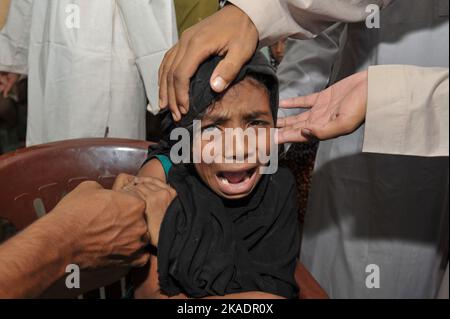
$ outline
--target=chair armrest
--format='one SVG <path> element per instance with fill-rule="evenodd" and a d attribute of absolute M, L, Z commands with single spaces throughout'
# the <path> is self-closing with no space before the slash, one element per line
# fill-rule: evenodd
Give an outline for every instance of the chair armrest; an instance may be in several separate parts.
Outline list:
<path fill-rule="evenodd" d="M 328 295 L 325 291 L 300 261 L 297 265 L 295 276 L 296 281 L 300 289 L 299 299 L 329 299 Z"/>

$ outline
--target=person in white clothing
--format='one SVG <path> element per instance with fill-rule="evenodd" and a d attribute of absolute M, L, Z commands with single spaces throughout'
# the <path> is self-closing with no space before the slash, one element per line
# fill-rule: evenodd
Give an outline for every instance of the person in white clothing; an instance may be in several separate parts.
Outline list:
<path fill-rule="evenodd" d="M 27 74 L 29 81 L 29 102 L 27 136 L 27 145 L 31 145 L 74 138 L 93 137 L 115 137 L 137 139 L 145 139 L 145 123 L 147 104 L 152 112 L 158 112 L 158 67 L 165 53 L 177 39 L 176 23 L 172 1 L 162 0 L 149 1 L 145 0 L 75 0 L 44 1 L 24 0 L 12 0 L 6 24 L 0 32 L 0 69 L 3 73 L 3 81 L 10 84 L 18 78 L 15 74 Z"/>
<path fill-rule="evenodd" d="M 364 141 L 365 128 L 363 125 L 350 135 L 321 142 L 317 156 L 303 232 L 301 259 L 332 298 L 436 298 L 448 257 L 448 208 L 448 159 L 443 152 L 435 152 L 436 157 L 398 156 L 361 153 Z M 334 27 L 340 32 L 327 32 L 328 38 L 321 37 L 308 41 L 291 40 L 286 59 L 280 66 L 279 73 L 283 98 L 300 96 L 320 91 L 329 84 L 376 64 L 411 64 L 420 66 L 448 68 L 448 41 L 442 41 L 448 38 L 448 1 L 398 0 L 380 13 L 380 28 L 367 29 L 365 22 Z M 370 275 L 365 269 L 372 263 L 380 268 L 380 288 L 368 289 L 365 279 Z M 432 141 L 437 132 L 435 127 L 417 126 L 412 128 Z M 402 147 L 397 143 L 402 134 L 395 134 L 385 141 L 391 146 L 391 153 L 401 153 Z M 305 115 L 287 119 L 300 127 Z M 424 117 L 433 117 L 433 111 L 425 111 L 429 106 L 424 105 Z M 390 108 L 405 108 L 398 99 Z M 296 131 L 283 130 L 298 137 L 291 140 L 302 141 Z M 299 109 L 290 108 L 283 110 L 298 113 Z M 419 154 L 425 156 L 433 154 L 429 148 L 428 154 Z M 380 71 L 378 79 L 383 80 L 383 75 Z M 397 83 L 392 83 L 392 88 L 398 87 Z"/>

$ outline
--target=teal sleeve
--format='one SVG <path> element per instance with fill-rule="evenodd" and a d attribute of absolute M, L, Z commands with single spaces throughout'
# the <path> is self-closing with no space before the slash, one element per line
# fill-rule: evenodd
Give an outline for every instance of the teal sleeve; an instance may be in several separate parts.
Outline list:
<path fill-rule="evenodd" d="M 169 173 L 173 165 L 173 164 L 170 159 L 170 158 L 164 155 L 156 155 L 155 158 L 157 158 L 159 160 L 163 167 L 165 173 L 166 179 L 168 179 Z"/>

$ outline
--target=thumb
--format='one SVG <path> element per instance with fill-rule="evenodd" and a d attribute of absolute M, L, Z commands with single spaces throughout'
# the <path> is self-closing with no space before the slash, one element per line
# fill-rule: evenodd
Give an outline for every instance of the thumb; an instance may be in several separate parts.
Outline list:
<path fill-rule="evenodd" d="M 210 82 L 212 89 L 218 93 L 220 93 L 227 89 L 229 85 L 233 82 L 239 73 L 241 69 L 246 62 L 252 56 L 245 56 L 240 50 L 234 49 L 230 49 L 223 60 L 218 64 L 215 70 L 212 75 Z"/>

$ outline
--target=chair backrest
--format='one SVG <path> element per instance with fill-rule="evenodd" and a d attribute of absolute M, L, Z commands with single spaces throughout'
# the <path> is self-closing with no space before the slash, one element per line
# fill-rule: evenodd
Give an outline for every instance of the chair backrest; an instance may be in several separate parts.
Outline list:
<path fill-rule="evenodd" d="M 19 230 L 23 229 L 54 207 L 64 195 L 71 191 L 82 182 L 88 180 L 97 181 L 106 188 L 110 188 L 119 173 L 136 174 L 146 157 L 149 142 L 117 139 L 79 139 L 59 142 L 22 149 L 15 152 L 0 156 L 0 217 L 8 220 Z"/>

